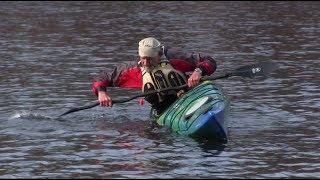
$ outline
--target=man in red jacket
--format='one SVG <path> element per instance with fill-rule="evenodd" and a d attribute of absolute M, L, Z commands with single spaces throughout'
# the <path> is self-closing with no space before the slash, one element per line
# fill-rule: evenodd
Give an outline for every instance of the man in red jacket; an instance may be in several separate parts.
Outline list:
<path fill-rule="evenodd" d="M 168 88 L 188 84 L 189 89 L 199 84 L 201 76 L 210 75 L 216 70 L 216 62 L 212 57 L 198 53 L 191 52 L 189 53 L 177 48 L 173 48 L 162 46 L 158 40 L 152 37 L 142 39 L 139 43 L 139 61 L 129 64 L 125 67 L 117 67 L 111 72 L 106 72 L 95 78 L 92 87 L 93 92 L 97 96 L 101 106 L 112 106 L 112 100 L 107 91 L 107 87 L 122 87 L 140 89 L 144 92 L 157 89 Z M 154 94 L 144 98 L 152 105 L 152 107 L 156 112 L 156 114 L 160 114 L 179 97 L 180 91 L 167 91 L 169 92 Z"/>

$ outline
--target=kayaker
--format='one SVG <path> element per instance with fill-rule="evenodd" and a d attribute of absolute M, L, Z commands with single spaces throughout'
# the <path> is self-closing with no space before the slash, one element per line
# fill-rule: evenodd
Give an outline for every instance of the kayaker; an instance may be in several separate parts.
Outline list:
<path fill-rule="evenodd" d="M 172 48 L 167 46 L 163 46 L 158 40 L 152 37 L 151 37 L 140 40 L 138 48 L 139 59 L 131 63 L 124 66 L 118 66 L 114 68 L 112 72 L 105 71 L 100 75 L 94 78 L 92 89 L 95 95 L 97 96 L 101 106 L 112 106 L 112 100 L 107 91 L 107 87 L 122 87 L 127 88 L 142 89 L 143 93 L 151 90 L 179 86 L 187 83 L 189 88 L 199 85 L 201 76 L 210 75 L 216 70 L 216 62 L 211 56 L 199 53 L 191 52 L 187 52 L 179 48 Z M 160 114 L 184 92 L 180 90 L 181 91 L 169 91 L 165 93 L 156 94 L 145 97 L 145 99 L 150 103 L 155 114 Z"/>

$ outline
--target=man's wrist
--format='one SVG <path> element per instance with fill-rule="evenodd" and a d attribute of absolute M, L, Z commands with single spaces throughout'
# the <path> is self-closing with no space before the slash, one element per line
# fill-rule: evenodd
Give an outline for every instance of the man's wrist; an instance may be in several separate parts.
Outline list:
<path fill-rule="evenodd" d="M 198 74 L 202 75 L 202 70 L 200 68 L 197 68 L 193 71 L 200 73 Z"/>
<path fill-rule="evenodd" d="M 106 92 L 106 87 L 99 87 L 97 88 L 98 92 L 102 92 L 100 91 Z"/>

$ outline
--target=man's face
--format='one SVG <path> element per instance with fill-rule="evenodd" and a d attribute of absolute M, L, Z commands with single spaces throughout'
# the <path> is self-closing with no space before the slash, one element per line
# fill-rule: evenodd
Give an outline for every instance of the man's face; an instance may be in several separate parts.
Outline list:
<path fill-rule="evenodd" d="M 140 65 L 145 68 L 153 68 L 157 66 L 158 66 L 159 62 L 160 62 L 160 58 L 158 56 L 156 57 L 140 57 Z"/>

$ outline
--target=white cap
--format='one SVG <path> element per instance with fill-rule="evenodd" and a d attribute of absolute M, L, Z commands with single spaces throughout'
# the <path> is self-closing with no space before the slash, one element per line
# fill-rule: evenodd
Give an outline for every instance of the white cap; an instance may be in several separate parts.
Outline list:
<path fill-rule="evenodd" d="M 152 37 L 147 37 L 149 38 L 142 39 L 139 43 L 139 56 L 142 57 L 154 57 L 158 56 L 159 53 L 161 49 L 161 43 L 156 39 Z"/>

